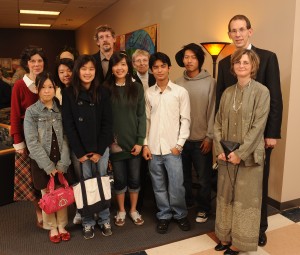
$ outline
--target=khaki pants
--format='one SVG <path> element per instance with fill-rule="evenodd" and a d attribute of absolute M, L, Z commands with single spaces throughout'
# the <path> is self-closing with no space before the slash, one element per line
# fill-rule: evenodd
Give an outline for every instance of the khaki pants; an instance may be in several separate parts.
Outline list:
<path fill-rule="evenodd" d="M 49 230 L 50 230 L 58 228 L 60 229 L 65 228 L 66 224 L 67 226 L 68 220 L 67 207 L 64 208 L 60 210 L 55 213 L 50 214 L 46 214 L 43 210 L 42 212 L 43 222 L 43 228 Z M 43 197 L 46 193 L 47 189 L 44 189 L 42 190 L 41 191 Z"/>

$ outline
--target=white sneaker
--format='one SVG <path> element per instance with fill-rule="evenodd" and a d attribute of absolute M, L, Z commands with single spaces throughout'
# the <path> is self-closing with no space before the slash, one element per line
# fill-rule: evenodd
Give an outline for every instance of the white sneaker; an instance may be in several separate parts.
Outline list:
<path fill-rule="evenodd" d="M 198 212 L 196 218 L 196 222 L 200 223 L 204 223 L 208 220 L 208 216 L 206 212 Z"/>
<path fill-rule="evenodd" d="M 77 210 L 73 220 L 73 224 L 77 225 L 82 224 L 82 219 L 80 214 Z"/>

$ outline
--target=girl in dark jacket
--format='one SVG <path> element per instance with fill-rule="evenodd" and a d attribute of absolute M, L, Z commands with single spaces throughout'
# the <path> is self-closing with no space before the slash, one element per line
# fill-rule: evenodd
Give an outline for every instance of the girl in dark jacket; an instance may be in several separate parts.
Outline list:
<path fill-rule="evenodd" d="M 75 171 L 79 177 L 82 171 L 84 179 L 88 178 L 92 176 L 92 164 L 95 163 L 100 174 L 102 176 L 107 174 L 108 155 L 108 146 L 112 141 L 112 113 L 111 104 L 108 92 L 104 88 L 99 86 L 95 60 L 91 55 L 82 55 L 76 60 L 73 71 L 71 86 L 67 88 L 63 91 L 63 102 L 62 106 L 63 120 L 63 124 L 72 152 L 72 160 Z M 100 225 L 103 235 L 107 236 L 112 234 L 109 217 L 110 213 L 108 209 L 99 212 L 98 224 Z M 82 217 L 83 233 L 85 239 L 89 239 L 94 237 L 94 226 L 96 223 L 92 214 L 88 216 Z"/>

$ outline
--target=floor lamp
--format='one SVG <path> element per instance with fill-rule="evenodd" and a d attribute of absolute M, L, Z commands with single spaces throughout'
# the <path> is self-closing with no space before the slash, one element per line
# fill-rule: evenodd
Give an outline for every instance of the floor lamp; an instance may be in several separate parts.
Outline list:
<path fill-rule="evenodd" d="M 215 78 L 216 66 L 216 62 L 219 55 L 222 50 L 230 43 L 226 42 L 202 42 L 204 43 L 200 43 L 206 50 L 211 56 L 213 61 L 213 78 Z"/>

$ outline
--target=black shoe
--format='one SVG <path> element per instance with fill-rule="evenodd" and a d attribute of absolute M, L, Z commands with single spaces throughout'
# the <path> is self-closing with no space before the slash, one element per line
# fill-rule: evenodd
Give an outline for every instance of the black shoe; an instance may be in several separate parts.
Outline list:
<path fill-rule="evenodd" d="M 228 249 L 231 245 L 231 243 L 229 243 L 225 245 L 220 242 L 219 242 L 217 246 L 216 245 L 214 249 L 217 251 L 222 251 Z"/>
<path fill-rule="evenodd" d="M 239 251 L 235 251 L 229 248 L 228 247 L 224 253 L 224 255 L 238 255 L 239 253 Z"/>
<path fill-rule="evenodd" d="M 85 239 L 90 239 L 94 237 L 94 227 L 92 226 L 84 226 L 83 231 L 83 235 Z"/>
<path fill-rule="evenodd" d="M 160 219 L 157 224 L 157 225 L 156 229 L 158 233 L 163 234 L 165 234 L 167 232 L 170 221 L 169 219 Z"/>
<path fill-rule="evenodd" d="M 186 218 L 188 217 L 184 217 L 184 218 L 179 219 L 178 218 L 177 223 L 179 227 L 182 231 L 189 231 L 191 227 L 188 219 Z"/>
<path fill-rule="evenodd" d="M 260 233 L 258 242 L 258 246 L 261 246 L 262 247 L 266 245 L 267 241 L 267 237 L 265 233 Z"/>
<path fill-rule="evenodd" d="M 109 222 L 106 223 L 102 224 L 100 227 L 102 234 L 102 235 L 107 236 L 113 235 L 112 234 L 111 226 Z"/>

